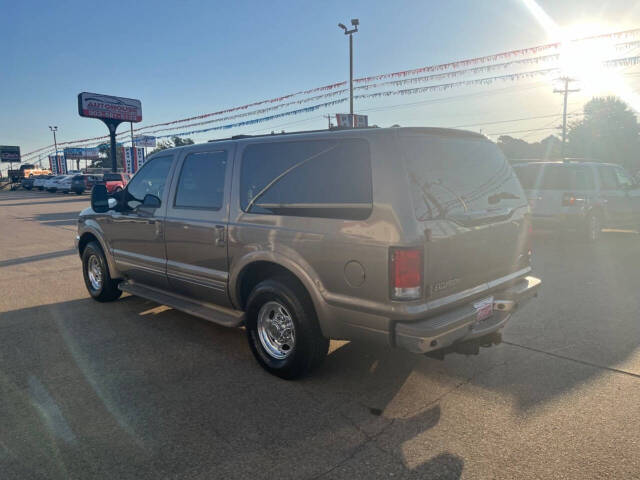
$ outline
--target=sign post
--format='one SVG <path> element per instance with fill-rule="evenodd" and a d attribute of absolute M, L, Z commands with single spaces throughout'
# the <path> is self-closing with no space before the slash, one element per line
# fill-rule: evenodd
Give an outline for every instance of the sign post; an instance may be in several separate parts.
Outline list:
<path fill-rule="evenodd" d="M 123 122 L 128 122 L 135 123 L 142 121 L 142 110 L 140 100 L 83 92 L 78 95 L 78 110 L 80 116 L 99 119 L 105 123 L 109 129 L 110 139 L 110 148 L 112 163 L 112 171 L 117 172 L 116 130 L 119 124 Z"/>

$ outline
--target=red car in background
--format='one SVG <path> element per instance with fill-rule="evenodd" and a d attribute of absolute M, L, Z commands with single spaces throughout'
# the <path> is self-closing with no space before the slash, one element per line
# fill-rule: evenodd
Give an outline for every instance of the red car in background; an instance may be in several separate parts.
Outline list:
<path fill-rule="evenodd" d="M 108 193 L 115 193 L 121 191 L 126 186 L 130 179 L 130 174 L 126 173 L 105 173 L 103 176 L 103 182 L 105 185 Z"/>

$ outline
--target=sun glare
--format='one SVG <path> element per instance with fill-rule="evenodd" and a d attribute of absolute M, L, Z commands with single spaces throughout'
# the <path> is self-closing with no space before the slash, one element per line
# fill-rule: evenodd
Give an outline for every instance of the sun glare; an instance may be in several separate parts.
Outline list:
<path fill-rule="evenodd" d="M 615 26 L 599 22 L 584 22 L 563 27 L 557 24 L 542 8 L 535 0 L 521 0 L 537 22 L 543 27 L 552 42 L 560 42 L 559 63 L 559 77 L 568 77 L 574 79 L 583 96 L 614 95 L 619 97 L 627 103 L 635 110 L 640 110 L 640 96 L 626 83 L 621 68 L 606 67 L 604 62 L 626 56 L 626 52 L 618 50 L 615 40 L 603 38 L 598 38 L 576 41 L 576 39 L 592 37 L 616 30 Z"/>

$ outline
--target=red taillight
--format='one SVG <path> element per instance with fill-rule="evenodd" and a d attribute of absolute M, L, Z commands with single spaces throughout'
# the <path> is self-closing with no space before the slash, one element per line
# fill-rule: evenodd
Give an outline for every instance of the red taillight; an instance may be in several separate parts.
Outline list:
<path fill-rule="evenodd" d="M 574 206 L 576 203 L 576 198 L 573 194 L 569 193 L 565 193 L 563 196 L 562 201 L 562 205 L 565 206 Z"/>
<path fill-rule="evenodd" d="M 420 298 L 422 295 L 423 249 L 392 248 L 390 251 L 390 270 L 391 298 L 399 300 L 411 300 Z"/>

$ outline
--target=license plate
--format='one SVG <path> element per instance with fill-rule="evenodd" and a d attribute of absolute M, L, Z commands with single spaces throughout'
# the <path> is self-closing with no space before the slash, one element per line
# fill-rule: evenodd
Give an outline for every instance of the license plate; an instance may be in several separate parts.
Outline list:
<path fill-rule="evenodd" d="M 477 302 L 473 305 L 476 311 L 476 322 L 480 322 L 488 318 L 492 315 L 493 311 L 493 307 L 494 297 L 488 297 Z"/>

